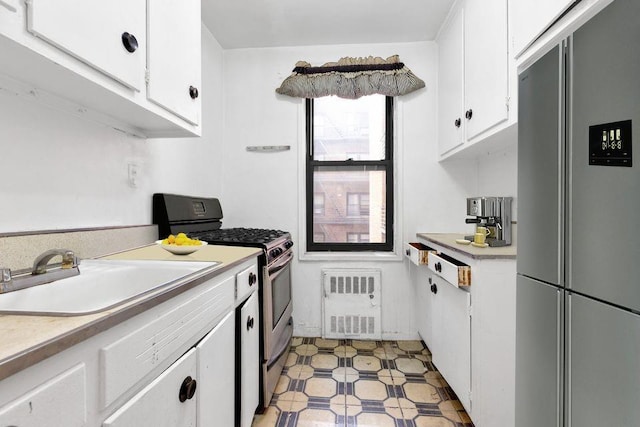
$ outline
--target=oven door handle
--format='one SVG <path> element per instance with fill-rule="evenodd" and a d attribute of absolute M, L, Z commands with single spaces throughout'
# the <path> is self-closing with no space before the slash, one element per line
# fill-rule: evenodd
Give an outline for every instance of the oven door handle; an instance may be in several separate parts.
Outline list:
<path fill-rule="evenodd" d="M 269 267 L 268 272 L 271 277 L 273 275 L 284 268 L 291 261 L 293 257 L 293 254 L 294 253 L 290 252 L 287 254 L 275 264 L 273 266 Z"/>

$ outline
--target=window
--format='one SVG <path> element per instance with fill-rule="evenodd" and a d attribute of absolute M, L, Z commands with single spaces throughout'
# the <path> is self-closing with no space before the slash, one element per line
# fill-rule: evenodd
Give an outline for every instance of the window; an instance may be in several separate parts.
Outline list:
<path fill-rule="evenodd" d="M 323 216 L 325 213 L 325 202 L 324 193 L 314 193 L 313 206 L 313 211 L 314 215 Z"/>
<path fill-rule="evenodd" d="M 347 196 L 347 216 L 353 217 L 354 216 L 369 216 L 369 193 L 348 193 Z"/>
<path fill-rule="evenodd" d="M 306 99 L 306 122 L 307 138 L 306 171 L 307 251 L 393 251 L 393 98 L 380 95 L 372 95 L 353 100 L 331 97 Z"/>
<path fill-rule="evenodd" d="M 363 234 L 357 233 L 347 233 L 347 241 L 351 243 L 356 243 L 369 242 L 369 234 L 361 233 Z"/>

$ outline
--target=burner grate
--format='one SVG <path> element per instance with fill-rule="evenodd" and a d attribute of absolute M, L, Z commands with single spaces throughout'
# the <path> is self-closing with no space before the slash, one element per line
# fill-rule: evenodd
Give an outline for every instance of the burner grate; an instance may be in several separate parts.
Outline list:
<path fill-rule="evenodd" d="M 198 237 L 202 240 L 212 243 L 220 242 L 221 243 L 229 242 L 238 243 L 254 243 L 263 244 L 271 242 L 288 234 L 287 232 L 279 230 L 250 228 L 229 228 L 227 229 L 223 229 L 213 230 L 199 234 Z"/>

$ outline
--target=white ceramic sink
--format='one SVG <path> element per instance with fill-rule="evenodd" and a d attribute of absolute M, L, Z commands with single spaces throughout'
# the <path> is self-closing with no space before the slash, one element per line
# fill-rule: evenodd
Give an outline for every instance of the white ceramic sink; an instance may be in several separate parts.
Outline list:
<path fill-rule="evenodd" d="M 119 260 L 82 260 L 79 266 L 80 275 L 37 286 L 8 293 L 0 294 L 0 314 L 18 313 L 23 314 L 58 315 L 80 315 L 102 311 L 137 297 L 175 285 L 182 279 L 201 271 L 215 266 L 220 263 L 213 262 L 138 261 Z"/>

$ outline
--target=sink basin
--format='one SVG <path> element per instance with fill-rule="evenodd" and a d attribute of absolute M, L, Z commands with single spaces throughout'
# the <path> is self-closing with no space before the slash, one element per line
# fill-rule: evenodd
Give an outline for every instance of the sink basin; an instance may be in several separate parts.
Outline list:
<path fill-rule="evenodd" d="M 220 262 L 131 261 L 127 260 L 83 260 L 79 266 L 80 275 L 37 286 L 8 293 L 0 294 L 0 314 L 30 314 L 67 316 L 88 314 L 98 312 L 120 304 L 137 297 L 174 285 L 180 280 L 203 270 L 217 266 Z"/>

